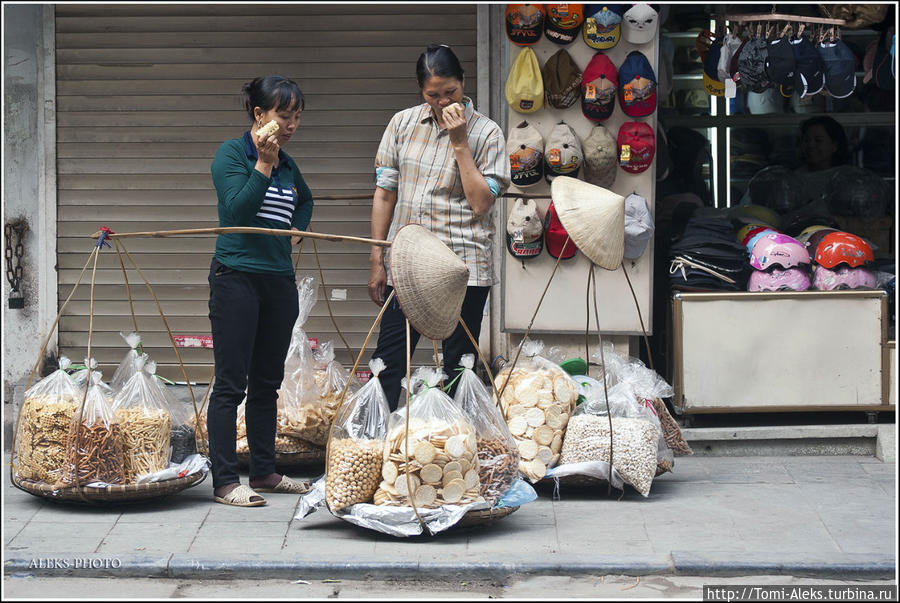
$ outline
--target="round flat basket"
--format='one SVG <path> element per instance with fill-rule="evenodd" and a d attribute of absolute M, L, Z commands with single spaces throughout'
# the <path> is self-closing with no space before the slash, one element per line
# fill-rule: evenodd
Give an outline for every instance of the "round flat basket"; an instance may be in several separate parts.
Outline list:
<path fill-rule="evenodd" d="M 57 488 L 49 484 L 13 478 L 13 483 L 16 487 L 33 495 L 57 502 L 76 503 L 91 505 L 122 504 L 141 502 L 171 495 L 199 484 L 206 478 L 208 472 L 200 472 L 184 477 L 164 481 L 141 484 L 111 485 L 104 488 L 86 487 L 77 487 Z"/>
<path fill-rule="evenodd" d="M 305 465 L 309 465 L 324 464 L 326 457 L 326 452 L 324 448 L 323 449 L 303 452 L 276 452 L 275 457 L 276 466 L 281 467 L 291 467 Z M 249 453 L 238 453 L 237 456 L 239 465 L 244 468 L 249 466 Z"/>
<path fill-rule="evenodd" d="M 461 528 L 484 525 L 492 523 L 509 515 L 520 508 L 519 507 L 507 507 L 470 511 L 464 515 L 462 519 L 452 527 L 461 527 Z"/>
<path fill-rule="evenodd" d="M 604 486 L 607 484 L 607 480 L 584 475 L 567 475 L 556 478 L 546 477 L 537 482 L 544 485 L 554 486 L 556 482 L 555 480 L 558 479 L 561 486 L 570 486 L 585 487 Z"/>

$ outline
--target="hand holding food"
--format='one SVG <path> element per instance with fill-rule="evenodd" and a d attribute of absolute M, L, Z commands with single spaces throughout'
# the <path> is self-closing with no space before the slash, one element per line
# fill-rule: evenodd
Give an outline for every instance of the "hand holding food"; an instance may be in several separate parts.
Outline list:
<path fill-rule="evenodd" d="M 272 135 L 279 130 L 279 126 L 276 120 L 272 120 L 267 123 L 258 129 L 255 133 L 258 139 L 262 139 L 267 136 Z"/>

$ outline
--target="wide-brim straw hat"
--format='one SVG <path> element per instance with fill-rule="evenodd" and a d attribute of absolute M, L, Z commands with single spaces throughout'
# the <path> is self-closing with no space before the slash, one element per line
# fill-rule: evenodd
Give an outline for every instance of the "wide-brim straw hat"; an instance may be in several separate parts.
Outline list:
<path fill-rule="evenodd" d="M 625 198 L 607 189 L 570 177 L 560 176 L 555 178 L 551 184 L 551 196 L 559 218 L 572 241 L 592 262 L 608 270 L 617 269 L 622 262 L 624 252 Z"/>
<path fill-rule="evenodd" d="M 445 244 L 430 231 L 419 224 L 410 224 L 400 228 L 393 240 L 390 252 L 390 267 L 393 285 L 399 303 L 410 324 L 421 334 L 433 340 L 444 340 L 453 333 L 458 323 L 469 277 L 469 270 L 465 263 Z"/>

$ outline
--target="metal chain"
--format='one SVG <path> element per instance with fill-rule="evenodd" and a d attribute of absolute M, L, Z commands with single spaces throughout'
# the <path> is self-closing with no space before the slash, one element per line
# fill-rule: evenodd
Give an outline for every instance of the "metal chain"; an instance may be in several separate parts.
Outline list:
<path fill-rule="evenodd" d="M 5 225 L 5 244 L 6 276 L 12 292 L 18 292 L 20 283 L 22 279 L 23 271 L 21 264 L 21 260 L 24 254 L 23 236 L 28 224 L 23 221 L 17 221 Z M 16 243 L 13 248 L 12 243 L 13 233 L 15 233 L 16 239 Z M 13 261 L 15 257 L 15 266 Z"/>

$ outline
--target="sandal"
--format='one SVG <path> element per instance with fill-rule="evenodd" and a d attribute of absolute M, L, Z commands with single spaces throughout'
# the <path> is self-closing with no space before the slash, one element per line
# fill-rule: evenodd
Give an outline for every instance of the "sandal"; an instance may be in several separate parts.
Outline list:
<path fill-rule="evenodd" d="M 249 487 L 244 485 L 240 485 L 223 497 L 214 496 L 216 502 L 229 505 L 243 507 L 253 507 L 266 505 L 266 500 Z M 261 500 L 251 500 L 252 497 L 256 497 Z"/>
<path fill-rule="evenodd" d="M 256 488 L 257 492 L 270 493 L 304 494 L 310 491 L 311 486 L 310 481 L 306 480 L 296 481 L 286 476 L 282 476 L 281 481 L 273 488 Z"/>

